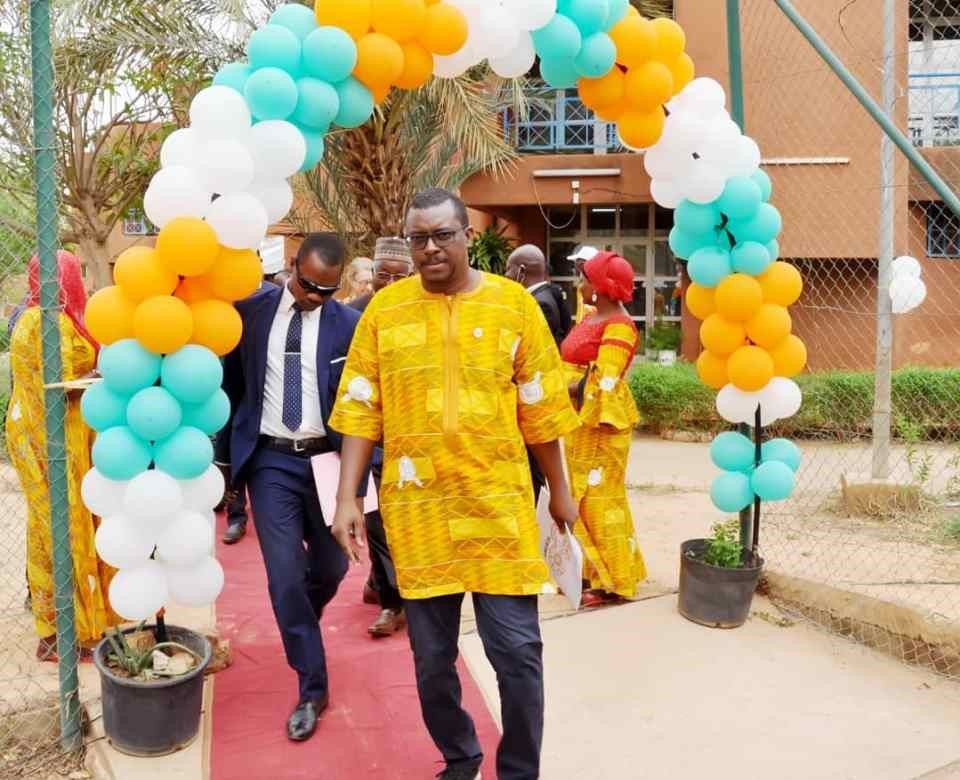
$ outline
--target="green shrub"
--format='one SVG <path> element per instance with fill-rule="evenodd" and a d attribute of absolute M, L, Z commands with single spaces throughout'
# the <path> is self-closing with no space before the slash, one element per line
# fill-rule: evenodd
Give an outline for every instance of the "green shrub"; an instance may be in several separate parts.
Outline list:
<path fill-rule="evenodd" d="M 9 339 L 7 331 L 8 320 L 0 318 L 0 352 L 5 352 L 9 351 Z"/>
<path fill-rule="evenodd" d="M 715 392 L 700 381 L 693 366 L 687 363 L 679 362 L 672 367 L 663 367 L 654 363 L 641 363 L 631 374 L 628 381 L 641 415 L 641 425 L 655 429 L 719 430 L 727 425 L 716 414 L 714 404 Z"/>

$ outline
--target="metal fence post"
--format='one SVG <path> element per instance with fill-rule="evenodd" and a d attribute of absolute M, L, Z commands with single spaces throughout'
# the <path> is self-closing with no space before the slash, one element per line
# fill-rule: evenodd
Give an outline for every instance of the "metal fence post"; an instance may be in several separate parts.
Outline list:
<path fill-rule="evenodd" d="M 57 254 L 58 222 L 55 143 L 53 114 L 54 90 L 51 38 L 50 0 L 30 0 L 31 48 L 37 211 L 37 227 L 42 317 L 43 373 L 45 385 L 61 381 L 62 369 L 59 322 L 60 298 Z M 67 752 L 81 747 L 80 715 L 73 601 L 74 588 L 70 533 L 64 425 L 65 421 L 65 397 L 62 389 L 47 389 L 45 393 L 45 407 L 50 513 L 52 535 L 61 721 L 61 745 Z"/>

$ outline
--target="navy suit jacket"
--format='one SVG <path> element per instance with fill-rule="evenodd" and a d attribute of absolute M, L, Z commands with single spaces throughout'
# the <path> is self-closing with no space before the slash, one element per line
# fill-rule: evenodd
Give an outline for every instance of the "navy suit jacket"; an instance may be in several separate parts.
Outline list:
<path fill-rule="evenodd" d="M 230 464 L 233 478 L 240 477 L 257 447 L 262 417 L 268 346 L 271 327 L 283 294 L 283 288 L 272 285 L 235 304 L 243 322 L 243 337 L 237 348 L 224 359 L 224 389 L 231 401 L 231 419 L 217 437 L 216 462 Z M 327 437 L 335 450 L 340 452 L 342 437 L 327 425 L 335 401 L 346 358 L 356 325 L 360 317 L 360 313 L 331 299 L 322 306 L 316 355 L 317 377 L 322 416 Z"/>

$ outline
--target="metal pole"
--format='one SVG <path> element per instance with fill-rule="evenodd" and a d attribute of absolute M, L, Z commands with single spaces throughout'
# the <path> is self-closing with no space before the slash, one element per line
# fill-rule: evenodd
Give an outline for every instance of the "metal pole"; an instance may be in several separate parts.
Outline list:
<path fill-rule="evenodd" d="M 40 300 L 42 312 L 42 342 L 43 374 L 45 385 L 62 381 L 62 369 L 59 320 L 60 298 L 57 254 L 58 222 L 55 143 L 53 114 L 54 92 L 54 76 L 52 60 L 50 0 L 30 0 L 31 50 L 36 183 L 38 252 L 40 263 Z M 52 538 L 61 724 L 61 746 L 66 751 L 78 750 L 82 744 L 80 724 L 79 690 L 75 636 L 73 567 L 71 549 L 64 426 L 66 409 L 64 390 L 45 390 L 45 407 L 50 513 Z"/>
<path fill-rule="evenodd" d="M 894 144 L 886 134 L 881 134 L 881 174 L 877 301 L 875 384 L 872 439 L 872 479 L 883 480 L 890 476 L 892 355 L 893 337 L 892 302 L 889 293 L 894 253 L 894 221 L 895 217 L 894 184 Z M 889 117 L 893 114 L 895 99 L 894 64 L 895 53 L 894 42 L 895 35 L 894 0 L 884 0 L 884 38 L 882 96 L 884 113 Z"/>
<path fill-rule="evenodd" d="M 891 118 L 873 99 L 811 26 L 796 9 L 790 0 L 773 0 L 777 5 L 827 64 L 831 68 L 878 124 L 890 139 L 948 206 L 955 215 L 960 217 L 960 200 L 951 188 L 937 173 L 900 130 Z"/>

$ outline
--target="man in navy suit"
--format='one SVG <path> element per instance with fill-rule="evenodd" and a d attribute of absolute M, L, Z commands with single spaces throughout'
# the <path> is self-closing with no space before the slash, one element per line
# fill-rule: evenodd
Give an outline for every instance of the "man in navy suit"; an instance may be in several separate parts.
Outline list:
<path fill-rule="evenodd" d="M 284 287 L 265 287 L 236 306 L 243 320 L 244 336 L 238 348 L 226 358 L 224 387 L 231 399 L 232 417 L 217 443 L 217 462 L 229 468 L 230 479 L 248 486 L 254 522 L 267 572 L 270 597 L 289 665 L 298 673 L 299 702 L 287 721 L 288 738 L 295 741 L 307 740 L 316 730 L 318 717 L 328 705 L 328 678 L 319 621 L 348 569 L 348 560 L 323 519 L 310 462 L 311 455 L 340 450 L 341 438 L 327 427 L 349 346 L 360 314 L 332 299 L 339 288 L 345 256 L 345 246 L 334 233 L 309 234 L 299 250 L 289 282 Z"/>

